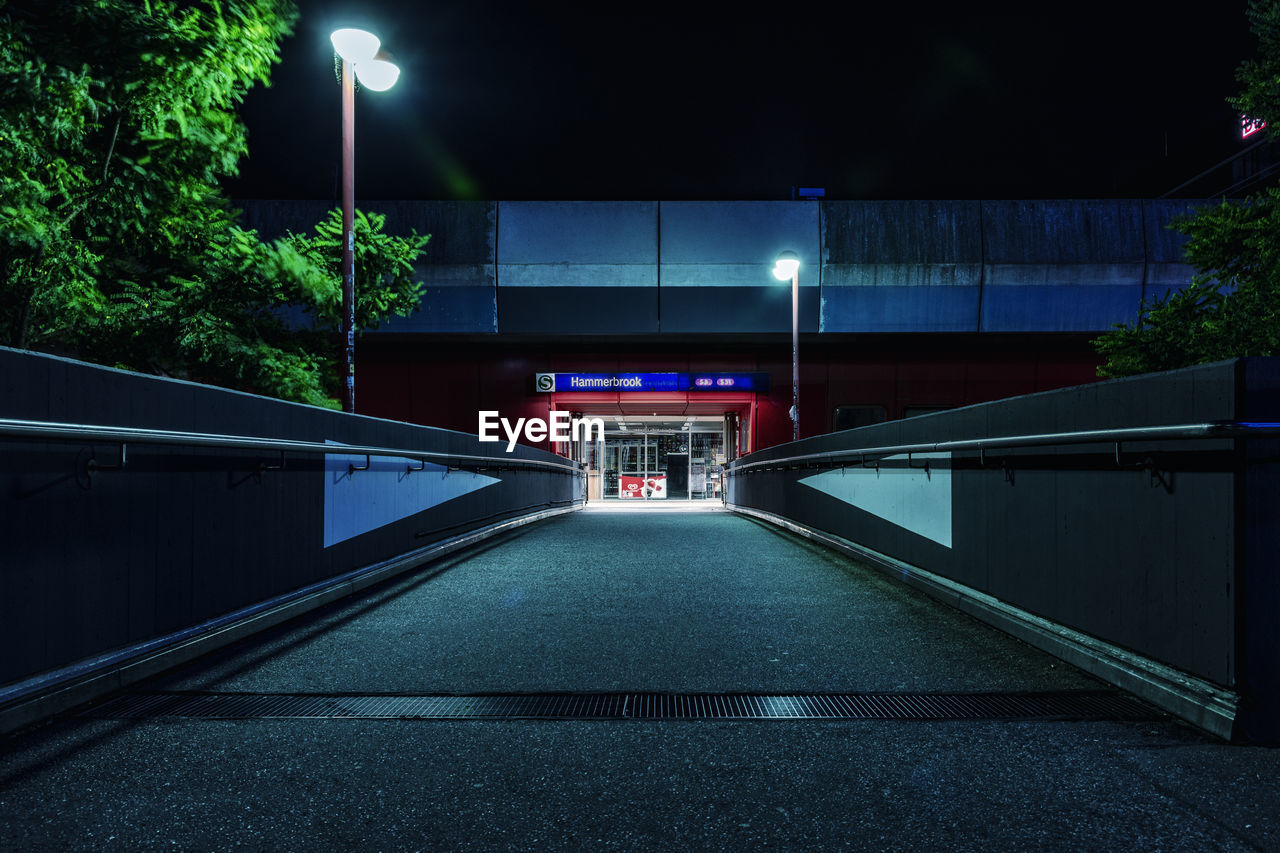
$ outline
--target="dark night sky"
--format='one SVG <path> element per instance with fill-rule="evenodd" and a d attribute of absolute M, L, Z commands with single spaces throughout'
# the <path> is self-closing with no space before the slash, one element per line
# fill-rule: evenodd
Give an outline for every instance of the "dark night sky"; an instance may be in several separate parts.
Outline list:
<path fill-rule="evenodd" d="M 1152 196 L 1170 189 L 1240 147 L 1226 97 L 1236 93 L 1235 68 L 1256 50 L 1241 0 L 1229 2 L 1023 4 L 1014 14 L 969 4 L 788 2 L 772 7 L 687 3 L 573 5 L 524 2 L 415 2 L 299 0 L 303 15 L 268 88 L 252 91 L 242 112 L 250 129 L 250 157 L 228 187 L 233 197 L 333 198 L 339 159 L 340 97 L 327 36 L 338 25 L 364 26 L 378 34 L 404 71 L 390 93 L 357 93 L 357 197 L 443 199 L 788 199 L 791 185 L 826 187 L 828 198 L 1022 198 Z"/>

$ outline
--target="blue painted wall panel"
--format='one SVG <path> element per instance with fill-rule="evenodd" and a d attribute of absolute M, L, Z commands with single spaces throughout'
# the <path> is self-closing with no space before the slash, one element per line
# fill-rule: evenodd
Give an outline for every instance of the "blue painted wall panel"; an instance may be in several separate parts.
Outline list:
<path fill-rule="evenodd" d="M 1141 284 L 1127 285 L 1085 285 L 989 286 L 983 291 L 981 332 L 1088 332 L 1109 330 L 1116 323 L 1132 322 L 1137 316 L 1142 290 Z"/>
<path fill-rule="evenodd" d="M 972 332 L 978 329 L 979 291 L 978 287 L 942 287 L 881 286 L 877 287 L 824 287 L 822 293 L 822 332 Z"/>

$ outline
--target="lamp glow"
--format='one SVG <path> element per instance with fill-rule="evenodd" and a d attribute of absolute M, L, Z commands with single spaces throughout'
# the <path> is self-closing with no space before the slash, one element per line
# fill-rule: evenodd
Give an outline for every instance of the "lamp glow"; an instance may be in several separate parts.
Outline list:
<path fill-rule="evenodd" d="M 785 281 L 792 279 L 797 273 L 800 263 L 798 256 L 794 252 L 788 251 L 783 251 L 776 259 L 773 273 L 778 280 Z"/>
<path fill-rule="evenodd" d="M 355 63 L 374 59 L 380 47 L 380 42 L 378 38 L 369 32 L 357 29 L 345 28 L 334 31 L 331 35 L 331 41 L 336 51 L 341 58 L 349 62 Z"/>
<path fill-rule="evenodd" d="M 374 58 L 359 62 L 354 64 L 357 78 L 364 87 L 373 91 L 385 91 L 395 84 L 400 73 L 399 68 L 393 63 L 383 59 Z"/>

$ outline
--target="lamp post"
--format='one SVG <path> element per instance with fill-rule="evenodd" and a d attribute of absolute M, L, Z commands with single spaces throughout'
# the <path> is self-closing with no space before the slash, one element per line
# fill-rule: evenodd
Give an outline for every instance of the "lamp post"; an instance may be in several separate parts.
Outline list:
<path fill-rule="evenodd" d="M 384 91 L 394 85 L 399 75 L 399 68 L 387 59 L 376 36 L 360 29 L 338 29 L 331 34 L 331 41 L 337 54 L 341 59 L 342 107 L 342 248 L 341 265 L 342 287 L 342 333 L 344 349 L 344 376 L 342 396 L 343 412 L 355 412 L 355 387 L 354 366 L 355 344 L 354 229 L 354 100 L 356 78 L 366 88 L 375 91 Z"/>
<path fill-rule="evenodd" d="M 798 361 L 798 270 L 801 262 L 795 252 L 787 250 L 780 253 L 776 258 L 773 273 L 778 280 L 783 281 L 790 279 L 792 287 L 792 378 L 793 403 L 790 414 L 793 426 L 793 441 L 798 440 L 799 432 L 798 390 L 799 386 Z"/>

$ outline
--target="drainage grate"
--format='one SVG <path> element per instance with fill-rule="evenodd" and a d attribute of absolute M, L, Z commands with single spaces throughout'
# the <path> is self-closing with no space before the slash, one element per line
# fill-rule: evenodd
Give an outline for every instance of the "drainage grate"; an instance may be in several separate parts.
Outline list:
<path fill-rule="evenodd" d="M 346 695 L 172 692 L 127 694 L 85 711 L 83 716 L 113 719 L 142 719 L 166 717 L 221 719 L 523 719 L 577 720 L 764 719 L 963 720 L 1149 720 L 1160 716 L 1154 709 L 1122 693 L 1103 691 L 1039 693 L 900 694 L 896 693 L 783 695 L 618 693 L 474 695 Z"/>

